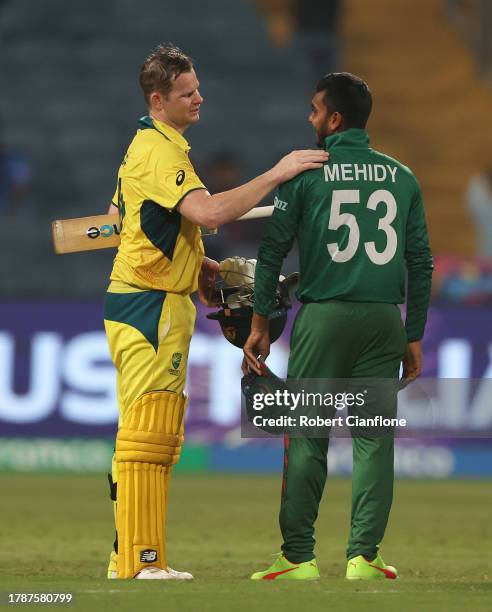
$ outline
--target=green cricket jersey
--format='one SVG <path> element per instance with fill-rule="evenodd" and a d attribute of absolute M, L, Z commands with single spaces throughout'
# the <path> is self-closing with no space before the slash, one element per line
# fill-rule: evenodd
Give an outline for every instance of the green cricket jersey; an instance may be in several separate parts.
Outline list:
<path fill-rule="evenodd" d="M 370 148 L 368 134 L 362 129 L 349 129 L 326 138 L 325 145 L 331 156 L 322 169 L 306 171 L 280 187 L 274 201 L 275 208 L 260 246 L 255 277 L 255 312 L 266 316 L 274 309 L 273 298 L 283 260 L 297 238 L 299 249 L 301 278 L 297 296 L 301 302 L 317 302 L 332 299 L 361 302 L 404 303 L 406 276 L 408 286 L 406 326 L 408 341 L 420 340 L 423 335 L 430 296 L 433 261 L 430 249 L 420 188 L 412 172 L 396 160 Z"/>

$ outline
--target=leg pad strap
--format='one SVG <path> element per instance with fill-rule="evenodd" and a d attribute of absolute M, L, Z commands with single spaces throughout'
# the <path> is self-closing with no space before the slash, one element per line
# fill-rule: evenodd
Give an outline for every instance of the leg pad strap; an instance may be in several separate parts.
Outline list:
<path fill-rule="evenodd" d="M 144 393 L 131 407 L 116 435 L 116 461 L 133 461 L 169 465 L 177 463 L 184 438 L 184 416 L 186 405 L 186 398 L 181 395 L 165 391 Z"/>

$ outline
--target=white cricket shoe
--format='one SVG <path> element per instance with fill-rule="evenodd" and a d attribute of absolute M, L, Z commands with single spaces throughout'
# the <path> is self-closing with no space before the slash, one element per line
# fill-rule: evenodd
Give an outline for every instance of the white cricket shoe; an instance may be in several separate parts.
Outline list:
<path fill-rule="evenodd" d="M 141 570 L 135 577 L 134 579 L 161 580 L 191 580 L 194 578 L 192 574 L 188 572 L 180 572 L 169 567 L 168 566 L 167 571 L 151 566 Z M 111 579 L 117 579 L 117 571 L 111 571 L 108 576 Z"/>
<path fill-rule="evenodd" d="M 180 572 L 169 567 L 168 566 L 167 571 L 174 578 L 172 579 L 181 580 L 190 580 L 194 579 L 194 577 L 191 573 L 187 572 Z"/>

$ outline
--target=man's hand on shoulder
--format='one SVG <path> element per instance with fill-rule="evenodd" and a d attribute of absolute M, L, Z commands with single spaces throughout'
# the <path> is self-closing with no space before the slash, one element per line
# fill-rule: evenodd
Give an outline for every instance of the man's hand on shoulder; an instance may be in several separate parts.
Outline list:
<path fill-rule="evenodd" d="M 288 181 L 304 171 L 312 169 L 321 168 L 329 157 L 329 153 L 320 149 L 312 150 L 296 150 L 283 157 L 271 170 L 275 175 L 275 179 L 278 184 Z"/>

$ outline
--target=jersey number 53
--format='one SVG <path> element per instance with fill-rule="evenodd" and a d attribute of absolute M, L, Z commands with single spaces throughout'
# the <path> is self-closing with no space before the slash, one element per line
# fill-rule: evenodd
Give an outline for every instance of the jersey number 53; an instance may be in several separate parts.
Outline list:
<path fill-rule="evenodd" d="M 344 248 L 340 250 L 340 245 L 336 242 L 327 244 L 328 251 L 333 261 L 341 263 L 349 261 L 355 254 L 358 248 L 360 240 L 360 230 L 355 215 L 347 212 L 343 213 L 340 212 L 341 205 L 345 203 L 360 204 L 360 190 L 333 190 L 328 230 L 337 230 L 344 225 L 348 227 L 348 239 Z M 386 236 L 386 245 L 383 251 L 377 251 L 374 241 L 364 242 L 365 251 L 372 262 L 377 265 L 386 265 L 394 256 L 397 249 L 397 234 L 391 223 L 395 220 L 397 213 L 397 205 L 393 194 L 383 189 L 372 192 L 365 207 L 375 211 L 380 203 L 386 206 L 386 214 L 379 219 L 378 230 L 385 232 Z"/>

